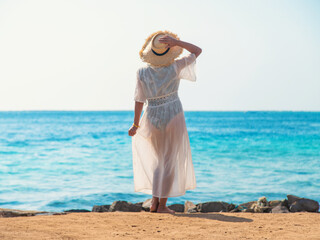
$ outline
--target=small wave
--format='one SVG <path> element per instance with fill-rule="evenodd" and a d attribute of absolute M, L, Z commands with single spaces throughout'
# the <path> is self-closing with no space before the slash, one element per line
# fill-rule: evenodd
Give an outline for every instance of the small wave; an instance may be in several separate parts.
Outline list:
<path fill-rule="evenodd" d="M 310 123 L 310 126 L 313 127 L 320 127 L 320 123 Z"/>
<path fill-rule="evenodd" d="M 309 181 L 300 181 L 296 180 L 298 181 L 285 181 L 284 184 L 287 185 L 293 185 L 300 188 L 303 187 L 312 187 L 314 186 L 313 182 Z"/>
<path fill-rule="evenodd" d="M 62 137 L 55 136 L 51 137 L 50 137 L 39 140 L 39 141 L 44 142 L 42 141 L 49 142 L 65 142 L 73 140 L 79 137 L 79 136 Z"/>
<path fill-rule="evenodd" d="M 16 201 L 9 201 L 7 202 L 0 202 L 1 207 L 2 206 L 5 205 L 11 205 L 9 206 L 14 205 L 12 206 L 22 204 L 22 202 Z"/>
<path fill-rule="evenodd" d="M 5 145 L 12 147 L 24 147 L 29 146 L 29 144 L 27 140 L 23 141 L 19 141 L 19 140 L 17 141 L 7 141 L 7 144 Z"/>
<path fill-rule="evenodd" d="M 302 171 L 288 170 L 284 169 L 282 170 L 274 170 L 275 173 L 284 173 L 288 174 L 288 173 L 292 174 L 307 175 L 312 173 L 307 171 Z"/>
<path fill-rule="evenodd" d="M 19 152 L 11 151 L 0 151 L 0 156 L 1 154 L 6 155 L 10 155 L 19 154 Z"/>

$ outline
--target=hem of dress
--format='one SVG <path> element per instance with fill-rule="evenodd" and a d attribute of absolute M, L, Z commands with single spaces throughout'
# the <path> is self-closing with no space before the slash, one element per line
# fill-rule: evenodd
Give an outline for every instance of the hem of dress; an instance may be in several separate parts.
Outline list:
<path fill-rule="evenodd" d="M 136 100 L 135 98 L 133 101 L 142 103 L 146 103 L 146 101 L 142 100 L 137 100 L 139 99 Z"/>
<path fill-rule="evenodd" d="M 136 192 L 140 192 L 150 195 L 155 196 L 153 197 L 164 198 L 177 197 L 185 195 L 187 190 L 193 190 L 197 187 L 196 186 L 192 187 L 185 189 L 184 193 L 176 194 L 177 195 L 161 196 L 162 197 L 153 194 L 149 192 L 153 190 L 152 189 L 146 188 L 141 189 L 137 190 L 133 190 Z M 148 191 L 145 191 L 146 190 Z"/>

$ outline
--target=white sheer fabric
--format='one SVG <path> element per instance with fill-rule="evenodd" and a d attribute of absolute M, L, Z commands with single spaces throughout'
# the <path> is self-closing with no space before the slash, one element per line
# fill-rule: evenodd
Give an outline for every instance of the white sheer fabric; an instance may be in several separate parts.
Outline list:
<path fill-rule="evenodd" d="M 145 102 L 147 106 L 141 118 L 140 123 L 136 133 L 132 138 L 134 182 L 135 191 L 154 195 L 152 196 L 163 198 L 180 196 L 185 194 L 186 190 L 191 190 L 196 188 L 196 179 L 192 159 L 189 138 L 186 126 L 182 105 L 178 96 L 178 90 L 181 79 L 196 81 L 195 69 L 196 57 L 193 53 L 189 55 L 177 60 L 169 66 L 165 67 L 153 67 L 149 65 L 138 70 L 137 75 L 136 86 L 134 94 L 134 100 L 140 102 Z"/>

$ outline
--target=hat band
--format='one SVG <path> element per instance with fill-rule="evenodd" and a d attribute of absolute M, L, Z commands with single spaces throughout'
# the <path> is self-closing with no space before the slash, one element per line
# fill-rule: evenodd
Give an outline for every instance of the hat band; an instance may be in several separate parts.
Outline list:
<path fill-rule="evenodd" d="M 152 52 L 156 55 L 158 56 L 162 56 L 166 54 L 170 49 L 169 47 L 165 52 L 161 53 L 159 53 L 155 52 L 151 47 Z"/>

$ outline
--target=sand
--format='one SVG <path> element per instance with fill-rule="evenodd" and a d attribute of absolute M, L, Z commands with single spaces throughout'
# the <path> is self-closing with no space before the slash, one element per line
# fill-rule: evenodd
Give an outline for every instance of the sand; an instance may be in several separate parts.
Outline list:
<path fill-rule="evenodd" d="M 195 213 L 191 214 L 177 213 L 175 215 L 144 212 L 137 213 L 131 212 L 111 212 L 101 213 L 91 212 L 89 213 L 70 213 L 66 215 L 37 216 L 27 217 L 0 218 L 0 239 L 93 239 L 216 239 L 307 239 L 320 239 L 320 213 L 309 213 L 305 212 L 293 213 L 246 213 L 242 212 L 236 213 Z"/>

